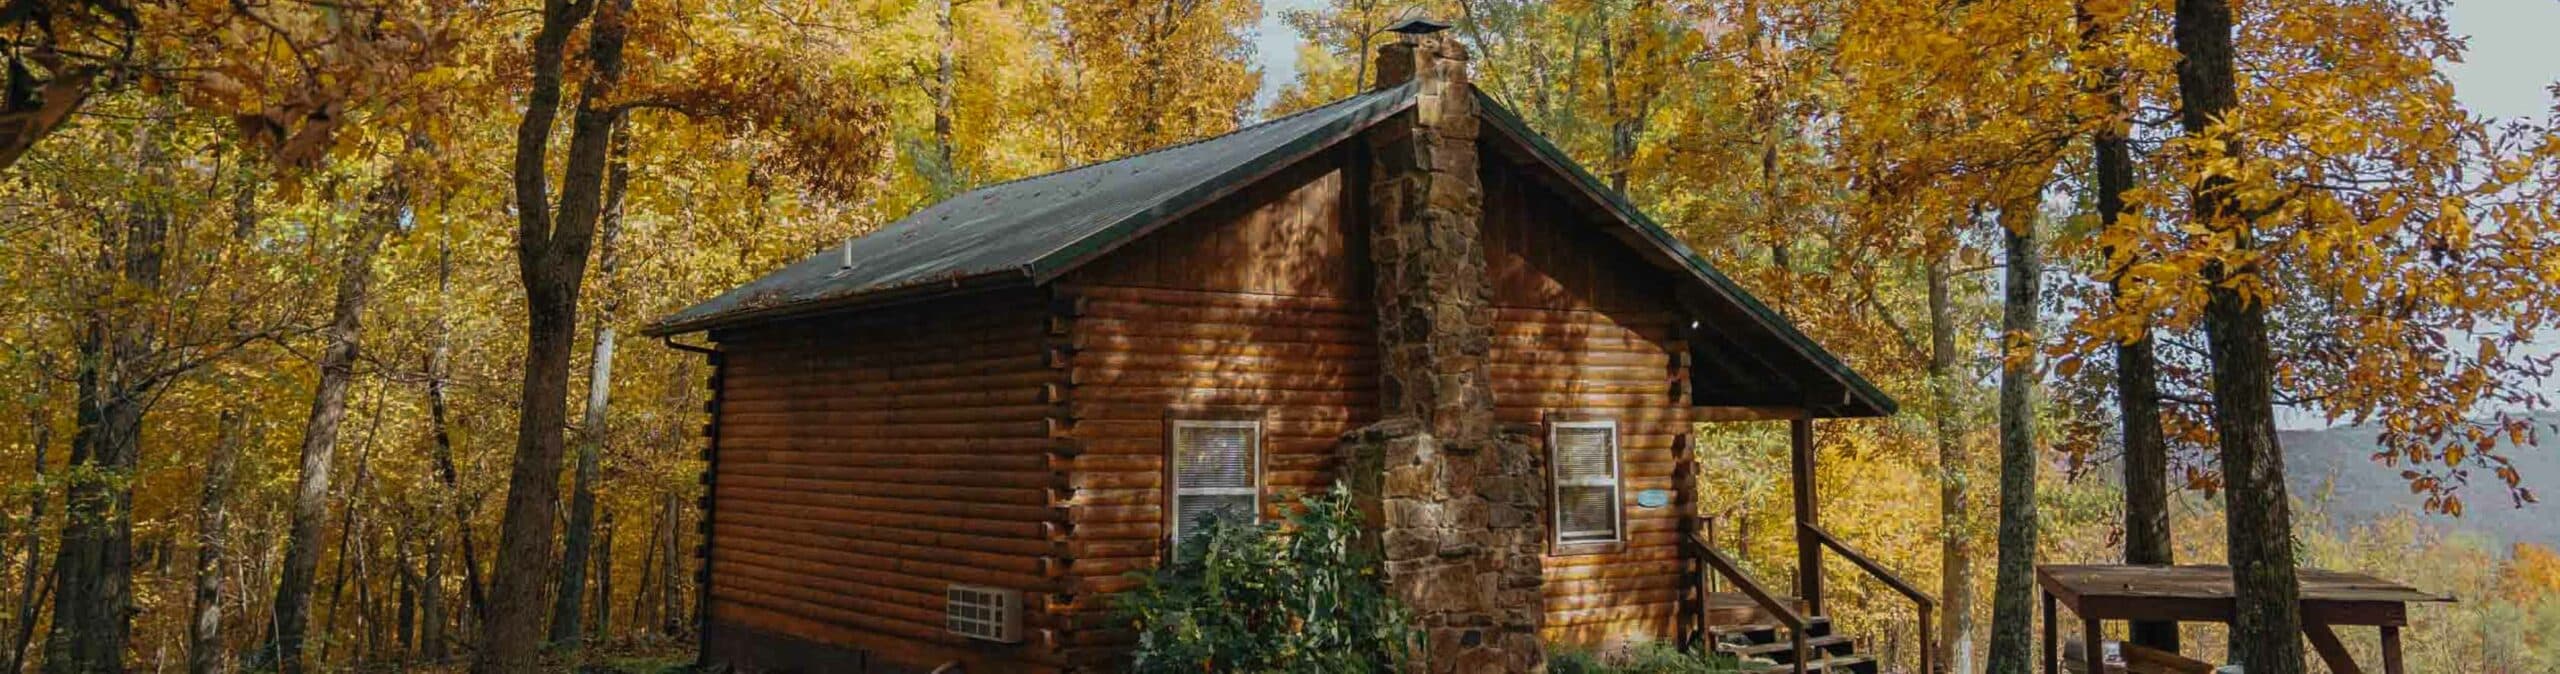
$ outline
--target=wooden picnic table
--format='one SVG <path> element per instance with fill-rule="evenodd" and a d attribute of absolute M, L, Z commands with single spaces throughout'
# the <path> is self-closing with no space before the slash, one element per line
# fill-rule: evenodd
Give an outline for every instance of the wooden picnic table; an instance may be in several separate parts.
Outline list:
<path fill-rule="evenodd" d="M 2056 604 L 2066 605 L 2083 620 L 2089 672 L 2106 672 L 2100 627 L 2106 620 L 2230 623 L 2234 612 L 2234 588 L 2230 568 L 2217 565 L 2049 565 L 2037 567 L 2037 576 L 2043 595 L 2045 673 L 2061 674 Z M 2405 674 L 2398 630 L 2407 625 L 2407 604 L 2415 602 L 2449 602 L 2453 599 L 2362 574 L 2302 568 L 2299 572 L 2303 632 L 2333 673 L 2363 674 L 2331 626 L 2374 626 L 2379 629 L 2385 674 Z"/>

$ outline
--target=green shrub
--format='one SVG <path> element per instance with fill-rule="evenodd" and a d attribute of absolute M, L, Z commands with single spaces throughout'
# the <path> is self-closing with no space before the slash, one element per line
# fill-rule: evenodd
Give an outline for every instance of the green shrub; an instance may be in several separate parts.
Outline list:
<path fill-rule="evenodd" d="M 1216 521 L 1183 544 L 1175 561 L 1145 577 L 1143 586 L 1123 595 L 1117 609 L 1139 632 L 1132 667 L 1136 672 L 1268 672 L 1345 674 L 1396 671 L 1409 657 L 1417 636 L 1405 609 L 1385 592 L 1379 562 L 1354 543 L 1361 531 L 1358 515 L 1341 485 L 1326 495 L 1306 497 L 1285 524 Z"/>
<path fill-rule="evenodd" d="M 1734 659 L 1724 655 L 1684 653 L 1668 642 L 1641 642 L 1606 650 L 1554 649 L 1549 660 L 1549 674 L 1729 674 L 1742 671 Z"/>

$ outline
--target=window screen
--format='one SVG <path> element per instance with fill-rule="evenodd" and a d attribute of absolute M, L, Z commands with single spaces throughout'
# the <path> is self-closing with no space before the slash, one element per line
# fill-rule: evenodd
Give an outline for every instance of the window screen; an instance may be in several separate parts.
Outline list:
<path fill-rule="evenodd" d="M 1176 420 L 1173 424 L 1171 455 L 1173 489 L 1170 528 L 1175 548 L 1190 535 L 1203 530 L 1202 525 L 1212 518 L 1221 517 L 1248 522 L 1258 516 L 1260 427 L 1259 421 L 1222 421 Z"/>
<path fill-rule="evenodd" d="M 1551 468 L 1555 486 L 1553 505 L 1556 542 L 1563 544 L 1620 541 L 1620 478 L 1617 431 L 1614 421 L 1593 422 L 1559 422 L 1552 425 L 1550 438 Z"/>

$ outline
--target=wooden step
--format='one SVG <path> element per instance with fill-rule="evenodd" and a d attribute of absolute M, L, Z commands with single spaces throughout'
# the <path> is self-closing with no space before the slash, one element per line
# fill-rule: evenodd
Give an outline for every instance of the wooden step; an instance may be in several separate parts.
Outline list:
<path fill-rule="evenodd" d="M 1749 639 L 1751 643 L 1767 643 L 1776 639 L 1778 634 L 1786 629 L 1783 625 L 1768 623 L 1763 624 L 1721 625 L 1708 627 L 1708 632 L 1711 640 L 1721 643 L 1724 636 L 1739 636 Z M 1814 616 L 1806 618 L 1806 633 L 1809 639 L 1831 634 L 1828 617 Z"/>
<path fill-rule="evenodd" d="M 1856 674 L 1876 674 L 1879 665 L 1871 658 L 1863 656 L 1839 656 L 1823 658 L 1806 664 L 1805 672 L 1842 672 Z M 1745 661 L 1743 665 L 1744 671 L 1757 672 L 1793 672 L 1792 664 L 1782 664 Z"/>
<path fill-rule="evenodd" d="M 1769 642 L 1746 645 L 1718 644 L 1716 650 L 1723 653 L 1740 656 L 1791 658 L 1793 645 L 1790 641 L 1781 639 Z M 1826 651 L 1833 647 L 1844 647 L 1852 645 L 1850 638 L 1842 635 L 1826 635 L 1817 637 L 1809 637 L 1806 641 L 1809 650 L 1817 653 Z"/>

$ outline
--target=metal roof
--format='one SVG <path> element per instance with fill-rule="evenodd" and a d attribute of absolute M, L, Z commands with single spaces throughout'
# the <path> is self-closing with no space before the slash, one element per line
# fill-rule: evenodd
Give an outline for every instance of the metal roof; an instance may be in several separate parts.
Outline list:
<path fill-rule="evenodd" d="M 1162 225 L 1362 131 L 1413 105 L 1415 84 L 1369 92 L 1211 138 L 1100 163 L 983 187 L 928 207 L 884 227 L 655 322 L 643 332 L 655 336 L 672 335 L 950 290 L 1044 283 Z M 1898 403 L 1719 271 L 1497 102 L 1479 91 L 1476 95 L 1488 127 L 1513 140 L 1633 233 L 1643 246 L 1695 280 L 1810 367 L 1838 382 L 1852 399 L 1830 407 L 1833 414 L 1848 416 L 1890 415 Z"/>
<path fill-rule="evenodd" d="M 652 335 L 680 334 L 772 316 L 824 309 L 895 292 L 955 286 L 1041 282 L 1138 233 L 1224 195 L 1400 111 L 1412 103 L 1414 84 L 1365 93 L 1211 138 L 1100 163 L 978 188 L 918 211 L 898 221 L 657 321 L 645 331 Z"/>

